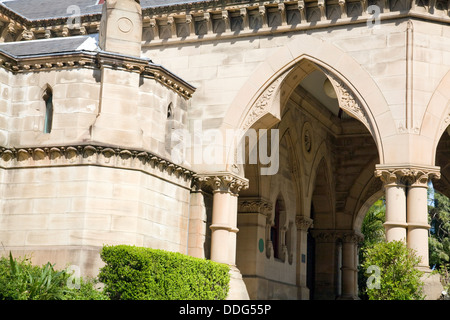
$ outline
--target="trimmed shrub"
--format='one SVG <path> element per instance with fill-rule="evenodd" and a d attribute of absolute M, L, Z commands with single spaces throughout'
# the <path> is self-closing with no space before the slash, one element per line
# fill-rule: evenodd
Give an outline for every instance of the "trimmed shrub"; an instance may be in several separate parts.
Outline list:
<path fill-rule="evenodd" d="M 112 300 L 222 300 L 227 297 L 229 286 L 229 266 L 204 259 L 196 258 L 173 252 L 155 249 L 123 245 L 116 246 L 104 246 L 101 253 L 101 258 L 107 264 L 100 270 L 99 279 L 105 285 L 104 290 Z"/>

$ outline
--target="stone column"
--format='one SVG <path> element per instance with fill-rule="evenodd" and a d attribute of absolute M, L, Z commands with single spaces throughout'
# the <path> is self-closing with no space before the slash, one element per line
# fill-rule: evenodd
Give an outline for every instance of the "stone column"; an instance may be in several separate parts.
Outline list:
<path fill-rule="evenodd" d="M 357 247 L 358 243 L 362 240 L 362 236 L 353 231 L 343 233 L 342 238 L 342 269 L 341 267 L 342 275 L 342 293 L 340 299 L 349 299 L 353 300 L 358 299 L 357 286 L 357 256 L 358 252 Z"/>
<path fill-rule="evenodd" d="M 438 169 L 426 168 L 421 169 L 414 169 L 410 170 L 408 177 L 407 206 L 407 222 L 408 226 L 407 239 L 407 243 L 408 247 L 416 251 L 417 255 L 421 257 L 420 267 L 429 268 L 428 231 L 430 227 L 428 223 L 428 182 L 431 177 L 438 177 L 439 173 Z"/>
<path fill-rule="evenodd" d="M 405 239 L 408 247 L 415 250 L 423 258 L 419 266 L 428 267 L 428 217 L 427 192 L 429 179 L 433 177 L 440 178 L 439 167 L 414 166 L 410 165 L 405 167 L 395 166 L 377 166 L 376 175 L 381 177 L 385 184 L 386 192 L 386 237 L 388 241 Z M 393 213 L 394 209 L 398 211 Z M 399 189 L 403 189 L 400 193 Z"/>
<path fill-rule="evenodd" d="M 392 168 L 377 166 L 375 173 L 376 176 L 380 177 L 384 184 L 386 203 L 386 220 L 384 224 L 386 233 L 386 241 L 406 241 L 407 226 L 406 219 L 406 187 L 402 178 L 404 173 L 402 169 Z"/>
<path fill-rule="evenodd" d="M 312 227 L 313 223 L 313 220 L 307 217 L 301 215 L 297 215 L 295 221 L 297 229 L 297 243 L 296 266 L 296 283 L 298 287 L 298 299 L 305 300 L 309 299 L 309 289 L 307 286 L 307 237 L 308 229 Z"/>
<path fill-rule="evenodd" d="M 240 272 L 236 266 L 236 247 L 237 221 L 238 195 L 241 189 L 248 187 L 248 180 L 231 173 L 216 173 L 214 174 L 199 174 L 196 178 L 198 182 L 202 184 L 202 188 L 213 193 L 212 223 L 210 227 L 211 231 L 211 260 L 230 265 L 231 269 L 230 274 L 230 291 L 227 299 L 248 299 L 248 294 Z"/>
<path fill-rule="evenodd" d="M 336 271 L 337 267 L 336 250 L 336 234 L 335 230 L 323 230 L 317 229 L 312 231 L 312 235 L 315 240 L 315 291 L 314 298 L 320 300 L 331 300 L 336 298 Z"/>

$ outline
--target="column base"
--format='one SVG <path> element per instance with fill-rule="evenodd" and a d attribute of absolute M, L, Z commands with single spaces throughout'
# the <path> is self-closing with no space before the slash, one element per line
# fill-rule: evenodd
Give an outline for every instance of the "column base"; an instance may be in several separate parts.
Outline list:
<path fill-rule="evenodd" d="M 246 286 L 243 280 L 242 275 L 239 270 L 236 266 L 230 266 L 230 286 L 228 295 L 226 299 L 227 300 L 250 300 Z"/>
<path fill-rule="evenodd" d="M 340 295 L 342 296 L 338 296 L 336 300 L 359 300 L 361 299 L 357 296 L 351 295 Z"/>
<path fill-rule="evenodd" d="M 432 273 L 431 269 L 427 267 L 419 267 L 418 269 L 424 272 L 424 274 L 421 279 L 424 283 L 423 290 L 423 292 L 425 296 L 425 300 L 439 300 L 441 296 L 443 289 L 443 287 L 440 280 L 440 275 L 436 273 Z"/>
<path fill-rule="evenodd" d="M 310 300 L 310 289 L 308 287 L 304 286 L 300 286 L 298 289 L 297 294 L 297 299 L 300 300 Z"/>

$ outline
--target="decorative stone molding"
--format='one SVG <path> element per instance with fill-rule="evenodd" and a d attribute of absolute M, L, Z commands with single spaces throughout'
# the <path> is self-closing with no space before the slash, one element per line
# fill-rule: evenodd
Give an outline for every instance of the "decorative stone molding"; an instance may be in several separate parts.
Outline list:
<path fill-rule="evenodd" d="M 153 154 L 143 150 L 132 150 L 112 147 L 91 145 L 75 145 L 73 146 L 60 146 L 16 148 L 0 148 L 0 168 L 7 169 L 16 169 L 32 167 L 53 167 L 76 166 L 84 166 L 89 165 L 142 171 L 142 172 L 164 178 L 185 188 L 190 187 L 194 172 Z"/>
<path fill-rule="evenodd" d="M 43 56 L 16 57 L 0 51 L 0 66 L 14 73 L 36 72 L 77 68 L 100 68 L 104 67 L 140 73 L 144 77 L 153 79 L 186 98 L 191 98 L 196 88 L 186 82 L 161 66 L 153 64 L 150 60 L 111 53 L 103 52 L 94 52 L 90 53 L 84 52 L 77 52 L 66 54 Z"/>
<path fill-rule="evenodd" d="M 215 37 L 259 36 L 264 33 L 269 34 L 325 27 L 358 23 L 366 23 L 373 20 L 373 15 L 367 13 L 368 1 L 346 1 L 342 0 L 331 2 L 321 0 L 311 1 L 298 0 L 290 1 L 269 0 L 264 2 L 225 0 L 223 1 L 213 1 L 189 2 L 171 5 L 160 5 L 142 9 L 143 15 L 144 30 L 151 29 L 150 34 L 155 35 L 153 39 L 144 39 L 151 45 L 163 45 L 166 40 L 181 41 L 206 40 L 205 35 Z M 70 24 L 70 17 L 52 17 L 35 20 L 30 20 L 10 10 L 5 5 L 0 5 L 0 15 L 3 21 L 10 22 L 17 26 L 13 29 L 15 34 L 21 34 L 24 29 L 32 31 L 36 39 L 43 39 L 49 36 L 47 29 L 51 31 L 50 36 L 55 37 L 98 33 L 101 17 L 101 6 L 99 11 L 87 14 L 82 6 L 78 24 Z M 404 0 L 385 0 L 380 3 L 380 12 L 377 18 L 381 20 L 410 17 L 436 20 L 447 24 L 450 20 L 449 15 L 450 11 L 444 0 L 440 0 L 428 2 L 417 0 L 410 1 Z"/>
<path fill-rule="evenodd" d="M 385 186 L 394 185 L 414 186 L 418 186 L 427 187 L 428 181 L 433 178 L 438 180 L 440 177 L 440 168 L 436 167 L 428 166 L 430 167 L 407 165 L 403 166 L 399 165 L 392 166 L 386 165 L 376 165 L 375 176 L 380 177 L 383 182 Z"/>
<path fill-rule="evenodd" d="M 302 215 L 297 215 L 295 218 L 295 223 L 298 230 L 302 230 L 305 231 L 313 227 L 313 219 L 311 219 Z"/>
<path fill-rule="evenodd" d="M 266 113 L 273 103 L 276 96 L 276 92 L 280 87 L 284 79 L 289 72 L 285 72 L 285 73 L 277 78 L 261 95 L 251 108 L 246 117 L 243 123 L 242 129 L 244 132 L 249 129 L 252 125 Z"/>
<path fill-rule="evenodd" d="M 371 129 L 369 119 L 366 112 L 362 107 L 362 105 L 358 98 L 354 95 L 352 91 L 342 80 L 338 78 L 332 73 L 326 69 L 319 67 L 325 74 L 328 78 L 332 84 L 336 92 L 337 98 L 339 103 L 339 107 L 363 123 L 369 130 Z"/>
<path fill-rule="evenodd" d="M 314 138 L 314 134 L 312 126 L 310 122 L 306 122 L 303 124 L 302 133 L 302 148 L 303 152 L 302 154 L 305 158 L 308 161 L 312 161 L 314 157 L 314 153 L 313 151 L 315 143 Z"/>
<path fill-rule="evenodd" d="M 227 173 L 198 174 L 194 175 L 193 190 L 197 190 L 201 189 L 207 192 L 217 193 L 215 192 L 228 193 L 237 196 L 241 190 L 248 188 L 249 184 L 248 179 L 243 178 L 236 175 L 232 173 Z"/>
<path fill-rule="evenodd" d="M 238 207 L 238 212 L 241 213 L 257 213 L 261 214 L 265 216 L 269 216 L 271 213 L 273 209 L 273 205 L 268 201 L 260 198 L 239 198 Z"/>
<path fill-rule="evenodd" d="M 345 243 L 353 243 L 356 245 L 360 243 L 364 240 L 364 236 L 361 233 L 351 230 L 348 231 L 338 232 L 338 237 Z"/>
<path fill-rule="evenodd" d="M 311 233 L 315 240 L 319 242 L 329 242 L 327 243 L 341 241 L 345 243 L 351 243 L 358 244 L 362 242 L 364 238 L 362 234 L 353 230 L 330 230 L 326 229 L 322 230 L 311 230 Z"/>

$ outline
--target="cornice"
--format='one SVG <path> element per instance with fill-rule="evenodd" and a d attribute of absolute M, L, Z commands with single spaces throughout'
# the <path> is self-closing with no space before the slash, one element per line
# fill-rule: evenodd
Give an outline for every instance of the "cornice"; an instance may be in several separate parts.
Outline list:
<path fill-rule="evenodd" d="M 163 67 L 152 63 L 149 59 L 144 59 L 101 51 L 99 52 L 76 51 L 69 53 L 19 57 L 11 55 L 6 52 L 0 50 L 0 66 L 14 73 L 36 72 L 76 68 L 100 68 L 105 67 L 139 73 L 145 77 L 150 78 L 155 80 L 186 98 L 190 99 L 195 91 L 195 87 L 178 77 Z"/>
<path fill-rule="evenodd" d="M 246 36 L 258 36 L 262 35 L 364 23 L 374 23 L 374 15 L 367 11 L 368 5 L 368 0 L 333 0 L 327 1 L 321 0 L 313 1 L 305 0 L 287 1 L 279 0 L 251 1 L 220 0 L 212 1 L 188 2 L 174 5 L 143 8 L 144 36 L 146 30 L 151 30 L 157 37 L 152 39 L 144 37 L 143 45 L 149 46 L 160 45 L 166 45 L 173 42 L 183 42 L 213 40 Z M 0 20 L 4 23 L 3 30 L 8 28 L 12 30 L 15 41 L 22 40 L 49 38 L 98 33 L 102 13 L 81 14 L 76 26 L 70 25 L 68 20 L 74 17 L 59 17 L 35 20 L 30 20 L 0 4 Z M 377 17 L 379 21 L 403 18 L 414 18 L 445 23 L 450 23 L 450 13 L 448 1 L 444 0 L 429 1 L 428 5 L 423 5 L 423 1 L 413 0 L 376 0 L 379 11 Z M 242 19 L 242 30 L 232 30 L 233 24 L 236 18 Z M 258 28 L 252 24 L 260 19 Z M 281 18 L 272 18 L 279 13 Z M 199 35 L 199 29 L 204 31 Z"/>
<path fill-rule="evenodd" d="M 173 43 L 191 42 L 243 37 L 268 35 L 272 34 L 364 23 L 374 25 L 377 21 L 407 18 L 415 18 L 446 23 L 450 22 L 449 9 L 446 1 L 439 0 L 431 1 L 429 6 L 418 5 L 415 0 L 400 1 L 396 0 L 380 0 L 376 2 L 379 12 L 368 11 L 368 0 L 290 1 L 273 0 L 269 1 L 239 1 L 225 0 L 185 4 L 166 7 L 146 8 L 143 12 L 145 42 L 143 46 L 153 46 L 166 45 Z"/>
<path fill-rule="evenodd" d="M 37 147 L 9 148 L 4 147 L 0 148 L 0 168 L 9 170 L 10 169 L 47 167 L 82 166 L 99 166 L 141 171 L 178 184 L 183 187 L 190 189 L 191 181 L 196 173 L 186 168 L 173 163 L 168 160 L 143 150 L 136 150 L 121 148 L 110 146 L 103 146 L 88 144 L 86 145 L 56 146 Z"/>

